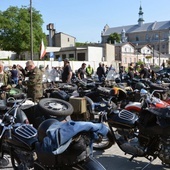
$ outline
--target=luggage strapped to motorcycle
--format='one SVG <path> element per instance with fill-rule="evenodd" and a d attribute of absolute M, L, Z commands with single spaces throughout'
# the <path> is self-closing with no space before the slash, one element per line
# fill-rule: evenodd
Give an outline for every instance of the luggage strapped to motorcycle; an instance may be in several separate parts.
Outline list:
<path fill-rule="evenodd" d="M 55 155 L 51 152 L 45 152 L 41 147 L 41 143 L 36 143 L 36 150 L 38 157 L 38 159 L 39 163 L 45 167 L 53 167 L 70 166 L 76 164 L 81 161 L 89 157 L 91 153 L 90 141 L 87 132 L 86 134 L 84 133 L 85 134 L 80 134 L 75 137 L 74 138 L 71 143 L 69 147 L 62 153 L 57 155 Z"/>

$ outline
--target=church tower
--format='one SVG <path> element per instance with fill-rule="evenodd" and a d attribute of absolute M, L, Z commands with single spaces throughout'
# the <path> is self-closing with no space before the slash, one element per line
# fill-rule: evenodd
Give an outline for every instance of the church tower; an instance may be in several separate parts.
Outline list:
<path fill-rule="evenodd" d="M 138 25 L 140 26 L 144 23 L 143 14 L 142 8 L 140 4 L 139 12 L 138 15 L 139 13 Z"/>

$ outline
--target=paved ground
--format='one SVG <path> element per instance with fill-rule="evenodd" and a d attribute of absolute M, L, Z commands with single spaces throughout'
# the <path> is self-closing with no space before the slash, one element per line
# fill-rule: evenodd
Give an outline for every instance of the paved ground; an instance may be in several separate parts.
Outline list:
<path fill-rule="evenodd" d="M 108 149 L 103 152 L 101 151 L 94 152 L 94 156 L 96 157 L 98 161 L 102 163 L 102 164 L 106 169 L 107 170 L 141 170 L 146 166 L 145 170 L 166 170 L 170 169 L 170 168 L 163 168 L 163 167 L 160 160 L 158 159 L 154 160 L 149 166 L 146 165 L 150 162 L 145 158 L 136 158 L 132 161 L 129 161 L 130 155 L 124 155 L 124 153 L 119 149 L 117 145 L 115 145 Z"/>
<path fill-rule="evenodd" d="M 117 145 L 115 145 L 111 147 L 111 148 L 104 151 L 94 151 L 94 155 L 99 162 L 107 169 L 105 170 L 141 170 L 146 166 L 149 161 L 147 159 L 143 158 L 136 158 L 132 161 L 129 161 L 130 155 L 124 155 L 124 153 L 119 149 Z M 170 168 L 163 168 L 159 159 L 157 159 L 153 161 L 152 164 L 151 164 L 144 169 L 146 170 L 169 170 Z M 0 168 L 0 169 L 11 170 L 13 169 L 10 164 L 8 167 L 4 168 Z"/>

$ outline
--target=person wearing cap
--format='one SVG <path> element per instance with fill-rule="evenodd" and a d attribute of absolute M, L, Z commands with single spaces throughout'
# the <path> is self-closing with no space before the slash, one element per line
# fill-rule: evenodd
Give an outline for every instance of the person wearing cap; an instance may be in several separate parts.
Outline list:
<path fill-rule="evenodd" d="M 71 83 L 72 74 L 72 70 L 70 65 L 69 60 L 68 58 L 65 58 L 64 61 L 63 71 L 61 77 L 63 83 Z"/>
<path fill-rule="evenodd" d="M 23 75 L 29 78 L 29 80 L 24 82 L 24 85 L 28 86 L 27 87 L 27 96 L 28 98 L 32 98 L 34 102 L 40 102 L 38 101 L 42 98 L 43 94 L 42 77 L 42 71 L 36 66 L 35 65 L 33 61 L 32 60 L 28 60 L 26 63 L 26 70 L 24 70 L 21 66 L 20 69 L 22 71 Z"/>
<path fill-rule="evenodd" d="M 85 63 L 82 63 L 82 65 L 78 70 L 77 75 L 80 80 L 85 78 L 85 74 L 86 70 L 85 71 L 86 65 Z"/>

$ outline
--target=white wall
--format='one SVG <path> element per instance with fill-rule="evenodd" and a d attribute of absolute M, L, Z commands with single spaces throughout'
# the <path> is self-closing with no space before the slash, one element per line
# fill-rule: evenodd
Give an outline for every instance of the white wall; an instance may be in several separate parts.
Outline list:
<path fill-rule="evenodd" d="M 95 47 L 89 46 L 88 49 L 88 60 L 91 61 L 96 61 L 101 62 L 102 61 L 103 53 L 103 48 L 101 47 Z"/>
<path fill-rule="evenodd" d="M 14 59 L 16 55 L 16 53 L 11 51 L 0 51 L 0 59 L 9 59 L 7 58 L 11 59 Z"/>

